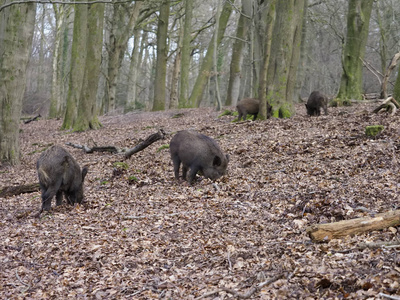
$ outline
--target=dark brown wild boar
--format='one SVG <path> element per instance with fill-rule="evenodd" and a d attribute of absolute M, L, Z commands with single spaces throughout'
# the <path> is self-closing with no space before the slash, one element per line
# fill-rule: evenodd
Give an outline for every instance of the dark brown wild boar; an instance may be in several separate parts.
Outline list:
<path fill-rule="evenodd" d="M 305 104 L 307 110 L 307 114 L 310 116 L 320 116 L 321 112 L 322 107 L 326 116 L 328 113 L 327 107 L 328 105 L 328 99 L 325 95 L 318 91 L 313 91 L 310 95 L 308 99 L 307 104 Z"/>
<path fill-rule="evenodd" d="M 238 102 L 237 107 L 236 105 L 239 114 L 238 117 L 238 121 L 240 121 L 242 117 L 244 121 L 247 117 L 247 114 L 253 115 L 253 122 L 257 118 L 259 111 L 260 102 L 258 99 L 252 98 L 246 98 Z M 267 117 L 269 118 L 271 115 L 271 111 L 272 109 L 269 103 L 267 103 Z"/>
<path fill-rule="evenodd" d="M 53 197 L 56 196 L 56 204 L 57 206 L 62 204 L 63 192 L 65 195 L 68 203 L 72 205 L 76 203 L 81 203 L 83 199 L 83 182 L 88 170 L 87 166 L 81 170 L 78 164 L 72 156 L 63 148 L 59 146 L 53 146 L 42 153 L 37 162 L 37 169 L 42 196 L 42 204 L 41 213 L 44 209 L 47 211 L 51 209 L 51 202 Z"/>
<path fill-rule="evenodd" d="M 188 169 L 190 169 L 188 181 L 192 183 L 196 176 L 197 172 L 201 172 L 205 177 L 214 180 L 225 174 L 229 160 L 229 156 L 223 154 L 217 143 L 211 138 L 202 134 L 193 131 L 183 130 L 185 131 L 180 131 L 171 139 L 170 146 L 170 150 L 171 158 L 173 162 L 175 178 L 179 180 L 179 172 L 181 162 L 182 164 L 182 176 L 186 181 L 186 176 Z"/>

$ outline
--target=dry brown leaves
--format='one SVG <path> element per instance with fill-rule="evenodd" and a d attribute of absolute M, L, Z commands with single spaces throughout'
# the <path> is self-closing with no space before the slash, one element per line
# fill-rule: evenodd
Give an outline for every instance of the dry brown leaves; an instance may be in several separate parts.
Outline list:
<path fill-rule="evenodd" d="M 318 244 L 311 243 L 304 230 L 308 225 L 366 216 L 368 212 L 384 212 L 398 207 L 400 186 L 399 179 L 399 118 L 385 114 L 369 114 L 375 106 L 366 104 L 343 108 L 331 108 L 329 116 L 307 118 L 303 105 L 298 104 L 298 115 L 290 119 L 275 119 L 237 124 L 231 123 L 232 117 L 217 118 L 218 113 L 210 109 L 184 110 L 182 118 L 171 118 L 177 111 L 134 114 L 102 118 L 103 129 L 81 133 L 59 132 L 60 121 L 44 120 L 21 125 L 22 163 L 19 167 L 1 170 L 0 186 L 37 182 L 35 164 L 39 155 L 48 145 L 70 143 L 131 148 L 160 128 L 171 134 L 179 130 L 192 128 L 217 139 L 223 149 L 230 154 L 229 175 L 218 180 L 216 187 L 210 180 L 200 179 L 192 186 L 174 181 L 168 148 L 157 151 L 163 144 L 168 144 L 170 137 L 154 144 L 127 160 L 128 170 L 115 167 L 114 163 L 124 161 L 123 156 L 103 153 L 85 154 L 79 149 L 67 148 L 81 165 L 90 165 L 86 183 L 86 203 L 80 207 L 60 206 L 38 219 L 32 216 L 40 209 L 40 193 L 20 195 L 0 200 L 0 299 L 65 299 L 69 298 L 86 299 L 194 299 L 216 290 L 206 299 L 227 299 L 235 297 L 229 289 L 241 294 L 280 274 L 285 276 L 251 294 L 251 299 L 375 298 L 380 292 L 400 296 L 400 262 L 397 248 L 358 249 L 359 242 L 369 241 L 397 241 L 400 235 L 395 228 Z M 364 136 L 365 125 L 382 124 L 386 128 L 378 138 L 370 139 Z"/>

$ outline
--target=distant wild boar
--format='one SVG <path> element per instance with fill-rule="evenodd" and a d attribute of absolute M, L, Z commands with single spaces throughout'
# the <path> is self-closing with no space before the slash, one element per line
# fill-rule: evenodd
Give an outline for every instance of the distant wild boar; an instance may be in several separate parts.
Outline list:
<path fill-rule="evenodd" d="M 308 99 L 307 104 L 305 104 L 307 110 L 307 114 L 310 116 L 320 116 L 321 112 L 322 107 L 326 116 L 328 113 L 327 107 L 328 105 L 328 99 L 325 95 L 318 91 L 313 91 L 310 95 Z"/>
<path fill-rule="evenodd" d="M 238 102 L 237 107 L 236 105 L 239 114 L 238 117 L 238 121 L 240 121 L 242 117 L 244 121 L 247 117 L 247 114 L 253 115 L 253 120 L 256 120 L 257 117 L 259 112 L 260 101 L 258 99 L 252 98 L 246 98 Z M 271 113 L 271 107 L 268 102 L 267 105 L 267 117 L 270 117 Z"/>
<path fill-rule="evenodd" d="M 186 176 L 188 169 L 190 169 L 188 181 L 192 183 L 197 173 L 200 172 L 207 178 L 214 180 L 225 174 L 229 160 L 229 155 L 224 155 L 216 142 L 211 138 L 202 134 L 192 131 L 185 130 L 183 131 L 179 131 L 172 139 L 170 143 L 170 150 L 171 158 L 173 162 L 175 178 L 179 180 L 179 172 L 181 162 L 182 164 L 182 176 L 186 181 Z"/>
<path fill-rule="evenodd" d="M 57 206 L 62 204 L 63 193 L 65 194 L 67 202 L 72 205 L 76 203 L 81 203 L 83 199 L 83 182 L 88 170 L 87 166 L 81 170 L 78 164 L 72 156 L 63 148 L 59 146 L 53 146 L 42 153 L 37 162 L 37 169 L 42 196 L 42 205 L 41 212 L 44 210 L 49 211 L 51 208 L 51 202 L 53 197 L 56 196 L 56 204 Z"/>

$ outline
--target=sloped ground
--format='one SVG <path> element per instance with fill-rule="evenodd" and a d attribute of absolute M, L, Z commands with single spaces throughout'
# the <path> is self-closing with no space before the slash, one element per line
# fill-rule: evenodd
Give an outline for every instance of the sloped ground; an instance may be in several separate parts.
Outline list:
<path fill-rule="evenodd" d="M 210 293 L 225 287 L 244 295 L 256 284 L 282 274 L 280 279 L 251 294 L 251 299 L 375 299 L 380 292 L 400 296 L 400 259 L 396 248 L 359 249 L 359 243 L 367 241 L 398 241 L 399 235 L 396 227 L 319 244 L 311 242 L 305 231 L 308 225 L 354 218 L 396 209 L 399 205 L 400 191 L 399 162 L 400 158 L 399 117 L 370 113 L 378 104 L 366 104 L 340 108 L 330 108 L 329 116 L 307 118 L 303 104 L 298 104 L 298 114 L 290 119 L 275 119 L 237 124 L 231 122 L 232 116 L 217 118 L 218 113 L 210 109 L 182 110 L 184 117 L 172 118 L 178 111 L 132 114 L 102 118 L 103 129 L 81 133 L 59 132 L 60 121 L 42 120 L 21 126 L 22 166 L 1 170 L 0 186 L 25 184 L 37 181 L 35 164 L 40 152 L 52 144 L 76 143 L 132 147 L 162 127 L 168 134 L 184 129 L 193 128 L 216 139 L 230 156 L 229 175 L 221 178 L 216 184 L 201 178 L 192 186 L 175 181 L 168 149 L 157 151 L 163 144 L 168 144 L 171 136 L 150 146 L 127 160 L 128 170 L 115 170 L 113 163 L 124 161 L 123 156 L 103 153 L 85 154 L 80 150 L 65 146 L 83 167 L 86 163 L 90 169 L 86 183 L 86 204 L 75 208 L 64 204 L 38 219 L 33 216 L 40 208 L 40 193 L 25 194 L 0 200 L 0 299 L 192 299 L 208 295 L 207 299 L 233 299 L 233 292 Z M 386 128 L 377 139 L 367 139 L 364 134 L 365 125 L 382 124 Z"/>

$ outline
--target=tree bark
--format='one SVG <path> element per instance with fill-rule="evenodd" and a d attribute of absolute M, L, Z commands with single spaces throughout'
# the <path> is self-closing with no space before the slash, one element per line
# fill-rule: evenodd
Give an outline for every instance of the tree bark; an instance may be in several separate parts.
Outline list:
<path fill-rule="evenodd" d="M 73 39 L 71 53 L 71 65 L 69 87 L 67 99 L 67 104 L 63 122 L 62 129 L 70 129 L 74 126 L 77 116 L 77 108 L 78 108 L 82 90 L 85 72 L 85 67 L 87 51 L 87 31 L 88 9 L 87 4 L 77 4 L 74 9 L 75 9 L 74 27 L 73 34 Z"/>
<path fill-rule="evenodd" d="M 26 69 L 31 49 L 36 11 L 36 3 L 14 5 L 3 9 L 0 13 L 0 117 L 0 164 L 9 164 L 14 165 L 19 164 L 20 160 L 19 127 L 19 122 L 21 114 L 22 102 L 26 84 Z M 0 0 L 0 6 L 9 2 L 9 1 Z"/>
<path fill-rule="evenodd" d="M 333 223 L 313 225 L 307 228 L 307 232 L 311 239 L 316 242 L 326 242 L 332 239 L 339 238 L 344 236 L 358 234 L 368 232 L 368 231 L 379 230 L 389 227 L 394 227 L 400 225 L 400 210 L 396 210 L 388 212 L 379 214 L 373 217 L 367 217 L 342 221 Z"/>
<path fill-rule="evenodd" d="M 126 22 L 126 14 L 127 8 L 123 5 L 114 5 L 114 15 L 112 19 L 112 25 L 110 38 L 110 42 L 107 49 L 109 55 L 107 81 L 107 92 L 108 98 L 106 101 L 105 113 L 114 110 L 116 106 L 116 91 L 118 74 L 131 32 L 133 30 L 138 18 L 140 10 L 143 4 L 143 1 L 135 1 L 135 4 L 129 10 L 128 22 Z"/>
<path fill-rule="evenodd" d="M 276 1 L 274 0 L 269 1 L 269 6 L 266 21 L 266 32 L 264 46 L 264 52 L 263 65 L 261 66 L 260 77 L 259 91 L 258 93 L 260 102 L 259 115 L 259 119 L 266 119 L 269 117 L 267 107 L 268 106 L 267 99 L 267 73 L 270 56 L 271 47 L 272 39 L 272 34 L 274 26 L 275 19 L 276 5 Z"/>
<path fill-rule="evenodd" d="M 218 21 L 219 23 L 218 31 L 214 32 L 214 34 L 208 47 L 206 55 L 203 60 L 201 67 L 190 97 L 189 102 L 190 107 L 199 107 L 201 102 L 204 89 L 207 83 L 209 73 L 211 69 L 213 61 L 214 44 L 212 41 L 217 33 L 217 46 L 221 43 L 223 36 L 227 26 L 228 21 L 232 11 L 232 4 L 228 1 L 225 3 Z"/>
<path fill-rule="evenodd" d="M 67 16 L 70 10 L 71 6 L 60 5 L 58 4 L 53 4 L 54 13 L 56 25 L 55 23 L 55 36 L 53 48 L 54 50 L 52 61 L 53 72 L 52 75 L 52 82 L 50 104 L 49 114 L 49 118 L 57 118 L 62 116 L 64 104 L 63 106 L 64 99 L 63 90 L 63 78 L 64 74 L 63 70 L 63 65 L 66 59 L 65 51 L 63 51 L 64 43 L 64 33 L 67 28 L 66 24 Z"/>
<path fill-rule="evenodd" d="M 370 17 L 374 0 L 349 0 L 347 20 L 347 34 L 344 48 L 342 56 L 342 68 L 343 68 L 339 92 L 337 97 L 341 99 L 362 99 L 362 63 L 361 59 L 364 59 L 365 49 L 368 37 Z"/>
<path fill-rule="evenodd" d="M 239 98 L 240 84 L 241 73 L 241 69 L 243 58 L 243 49 L 246 42 L 246 38 L 249 26 L 249 16 L 245 15 L 242 9 L 242 12 L 239 18 L 236 33 L 236 39 L 233 45 L 232 53 L 232 57 L 230 67 L 230 76 L 228 85 L 227 98 L 225 104 L 227 106 L 236 106 Z"/>
<path fill-rule="evenodd" d="M 140 30 L 134 30 L 134 43 L 132 51 L 129 72 L 129 83 L 126 103 L 124 108 L 124 112 L 128 112 L 133 110 L 136 108 L 135 104 L 137 100 L 136 99 L 137 81 L 139 69 L 138 67 L 139 63 L 139 58 L 140 50 L 139 52 L 140 40 Z"/>
<path fill-rule="evenodd" d="M 88 7 L 87 32 L 87 40 L 85 68 L 82 91 L 79 101 L 77 118 L 73 125 L 73 131 L 83 131 L 89 129 L 97 129 L 102 126 L 98 118 L 98 113 L 96 105 L 96 98 L 100 72 L 103 35 L 104 7 L 104 3 L 95 3 L 97 4 L 92 4 Z"/>
<path fill-rule="evenodd" d="M 271 51 L 268 65 L 267 80 L 267 94 L 266 101 L 273 107 L 273 116 L 286 118 L 291 116 L 294 110 L 293 105 L 293 99 L 292 99 L 296 77 L 299 56 L 300 46 L 301 45 L 299 36 L 301 37 L 302 20 L 304 16 L 304 0 L 298 1 L 291 0 L 289 1 L 277 1 L 276 6 L 276 18 L 272 34 Z"/>
<path fill-rule="evenodd" d="M 181 65 L 181 69 L 180 86 L 179 103 L 179 107 L 189 107 L 188 99 L 189 93 L 189 79 L 190 57 L 191 49 L 190 45 L 191 39 L 191 28 L 192 28 L 191 24 L 192 20 L 193 4 L 193 0 L 186 0 L 185 5 L 185 14 L 184 31 L 182 44 Z"/>
<path fill-rule="evenodd" d="M 152 111 L 156 111 L 165 110 L 166 86 L 166 78 L 167 60 L 168 48 L 167 41 L 168 27 L 169 13 L 170 7 L 169 0 L 164 0 L 160 8 L 160 12 L 158 21 L 157 36 L 157 54 L 156 71 L 154 85 L 154 100 L 153 104 Z"/>

